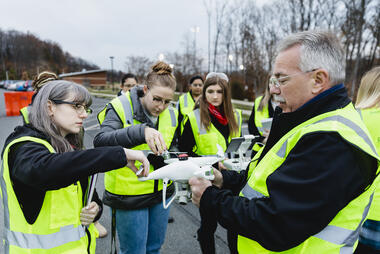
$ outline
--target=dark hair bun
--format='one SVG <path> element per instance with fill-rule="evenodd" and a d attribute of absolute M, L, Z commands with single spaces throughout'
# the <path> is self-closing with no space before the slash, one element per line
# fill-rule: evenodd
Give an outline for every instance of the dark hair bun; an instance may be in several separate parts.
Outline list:
<path fill-rule="evenodd" d="M 58 76 L 55 73 L 47 71 L 43 71 L 45 72 L 42 72 L 34 78 L 32 85 L 32 86 L 34 90 L 38 90 L 46 83 L 53 80 L 58 80 Z"/>
<path fill-rule="evenodd" d="M 151 67 L 153 72 L 154 72 L 159 75 L 168 75 L 172 74 L 172 69 L 167 63 L 160 61 L 156 63 Z"/>

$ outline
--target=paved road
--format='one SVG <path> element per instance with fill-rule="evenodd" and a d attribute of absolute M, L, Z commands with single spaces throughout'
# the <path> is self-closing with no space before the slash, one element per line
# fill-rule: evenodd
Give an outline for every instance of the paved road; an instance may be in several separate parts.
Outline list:
<path fill-rule="evenodd" d="M 184 205 L 180 205 L 174 202 L 170 211 L 175 220 L 173 223 L 168 224 L 165 242 L 160 253 L 175 254 L 179 253 L 186 254 L 201 253 L 198 243 L 195 237 L 196 231 L 198 229 L 200 222 L 198 209 L 191 203 Z M 0 148 L 2 149 L 6 138 L 16 125 L 22 124 L 22 120 L 20 116 L 14 117 L 6 117 L 3 94 L 4 90 L 0 88 Z M 88 118 L 84 125 L 86 130 L 85 139 L 85 144 L 87 148 L 93 148 L 92 141 L 99 130 L 96 119 L 96 115 L 104 106 L 108 99 L 94 98 L 92 107 L 95 113 Z M 229 253 L 226 238 L 226 231 L 219 225 L 216 234 L 216 250 L 218 254 Z M 110 247 L 110 234 L 102 239 L 97 239 L 97 245 L 96 254 L 109 253 Z M 110 209 L 106 206 L 100 221 L 107 229 L 110 233 Z M 97 184 L 97 190 L 101 196 L 104 190 L 103 179 L 102 173 Z M 1 201 L 0 208 L 0 234 L 3 235 L 3 206 Z M 3 247 L 0 245 L 0 253 L 3 253 Z M 247 133 L 246 127 L 242 133 Z"/>

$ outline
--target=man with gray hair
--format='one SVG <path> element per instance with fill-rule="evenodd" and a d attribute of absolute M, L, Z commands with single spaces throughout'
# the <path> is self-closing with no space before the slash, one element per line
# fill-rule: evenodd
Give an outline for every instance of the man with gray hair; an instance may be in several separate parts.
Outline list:
<path fill-rule="evenodd" d="M 239 173 L 232 171 L 215 172 L 215 178 L 213 182 L 197 178 L 190 179 L 194 203 L 199 206 L 202 216 L 215 218 L 225 228 L 238 233 L 238 253 L 268 253 L 272 251 L 290 251 L 286 253 L 352 253 L 355 249 L 360 228 L 367 214 L 372 198 L 374 187 L 380 181 L 377 176 L 379 157 L 371 140 L 369 133 L 348 97 L 343 83 L 345 75 L 345 61 L 344 52 L 336 36 L 330 32 L 314 31 L 306 31 L 290 35 L 279 43 L 272 76 L 269 81 L 271 93 L 281 98 L 281 103 L 275 110 L 271 130 L 266 144 L 255 156 L 247 169 Z"/>

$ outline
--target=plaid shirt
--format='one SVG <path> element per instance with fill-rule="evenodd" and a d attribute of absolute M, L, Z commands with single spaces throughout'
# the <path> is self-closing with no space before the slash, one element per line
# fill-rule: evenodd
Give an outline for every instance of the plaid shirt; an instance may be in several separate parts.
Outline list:
<path fill-rule="evenodd" d="M 359 242 L 372 248 L 378 250 L 380 250 L 380 221 L 368 220 L 366 220 L 362 226 L 359 238 Z"/>

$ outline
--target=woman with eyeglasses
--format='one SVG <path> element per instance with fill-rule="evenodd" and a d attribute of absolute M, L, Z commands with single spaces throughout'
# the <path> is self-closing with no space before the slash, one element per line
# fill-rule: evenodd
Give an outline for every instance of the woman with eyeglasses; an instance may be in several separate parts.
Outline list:
<path fill-rule="evenodd" d="M 135 75 L 131 73 L 126 73 L 122 78 L 121 83 L 120 85 L 121 89 L 117 94 L 117 96 L 119 96 L 126 93 L 127 92 L 132 88 L 137 85 L 138 81 L 136 76 Z"/>
<path fill-rule="evenodd" d="M 178 113 L 176 109 L 169 106 L 174 94 L 176 83 L 171 67 L 163 62 L 157 62 L 152 67 L 146 78 L 145 85 L 132 88 L 129 92 L 112 100 L 98 116 L 102 128 L 94 140 L 94 146 L 112 146 L 119 145 L 137 150 L 144 150 L 148 155 L 151 165 L 150 172 L 165 165 L 162 155 L 156 157 L 175 145 Z M 105 192 L 103 196 L 103 202 L 112 208 L 112 218 L 115 223 L 120 243 L 120 253 L 139 253 L 158 253 L 164 241 L 168 221 L 169 209 L 164 209 L 162 203 L 162 192 L 163 184 L 161 180 L 139 181 L 136 175 L 122 168 L 105 175 Z M 167 192 L 167 199 L 174 193 L 173 185 L 169 185 Z M 112 239 L 115 239 L 115 231 L 113 227 Z"/>
<path fill-rule="evenodd" d="M 218 150 L 216 144 L 218 144 L 226 151 L 228 145 L 232 138 L 241 136 L 241 128 L 242 122 L 241 111 L 233 109 L 231 101 L 231 92 L 228 83 L 228 77 L 223 73 L 218 73 L 212 72 L 207 75 L 203 88 L 202 95 L 195 106 L 195 109 L 187 115 L 182 122 L 183 130 L 179 140 L 179 147 L 180 151 L 188 152 L 189 156 L 205 156 L 217 154 Z M 204 217 L 205 213 L 200 210 L 201 218 L 201 225 L 198 231 L 198 238 L 201 247 L 202 253 L 215 253 L 215 246 L 214 235 L 217 225 L 215 218 Z M 229 232 L 228 237 L 229 246 L 232 253 L 236 253 L 236 234 Z M 221 170 L 227 168 L 220 162 L 216 166 Z"/>
<path fill-rule="evenodd" d="M 32 85 L 33 89 L 35 92 L 33 95 L 31 104 L 29 106 L 25 107 L 20 110 L 21 116 L 22 114 L 24 124 L 28 124 L 29 122 L 29 113 L 31 105 L 36 95 L 42 87 L 50 81 L 59 80 L 58 76 L 54 73 L 49 71 L 43 71 L 34 78 Z M 98 232 L 98 237 L 101 238 L 105 237 L 107 235 L 107 231 L 103 225 L 99 223 L 100 216 L 98 216 L 96 221 L 95 219 L 94 224 Z M 98 197 L 97 193 L 95 192 L 94 198 L 96 203 L 99 205 L 100 209 L 102 209 L 102 203 L 101 201 Z M 84 130 L 82 127 L 79 135 L 83 137 L 84 135 Z"/>
<path fill-rule="evenodd" d="M 6 235 L 5 242 L 5 253 L 42 253 L 47 254 L 54 253 L 95 253 L 96 242 L 93 221 L 99 217 L 100 208 L 96 202 L 87 203 L 88 194 L 89 176 L 100 172 L 104 172 L 122 167 L 128 164 L 135 173 L 139 170 L 133 165 L 136 159 L 144 164 L 143 176 L 148 174 L 149 162 L 142 152 L 126 149 L 119 146 L 105 147 L 83 150 L 83 136 L 79 135 L 84 121 L 90 112 L 91 96 L 84 87 L 75 83 L 61 80 L 47 82 L 36 95 L 29 113 L 30 124 L 16 127 L 13 133 L 7 138 L 2 153 L 3 165 L 1 183 L 2 195 L 4 207 Z"/>

